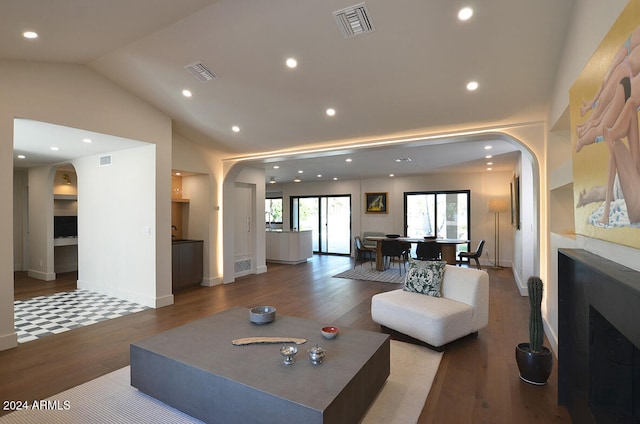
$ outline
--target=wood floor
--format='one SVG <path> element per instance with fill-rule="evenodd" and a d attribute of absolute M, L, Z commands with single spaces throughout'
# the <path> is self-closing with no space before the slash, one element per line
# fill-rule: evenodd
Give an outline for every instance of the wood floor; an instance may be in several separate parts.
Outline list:
<path fill-rule="evenodd" d="M 370 299 L 373 294 L 398 288 L 395 284 L 368 282 L 330 277 L 354 265 L 349 257 L 317 256 L 305 264 L 292 266 L 268 264 L 268 273 L 241 277 L 233 284 L 189 289 L 176 294 L 174 305 L 159 309 L 152 309 L 22 344 L 16 348 L 0 352 L 0 400 L 39 400 L 128 365 L 130 343 L 234 306 L 248 307 L 263 304 L 276 305 L 279 314 L 296 316 L 326 323 L 374 331 L 381 330 L 370 318 Z M 501 270 L 490 270 L 490 319 L 488 327 L 480 331 L 477 338 L 464 339 L 449 346 L 445 352 L 433 386 L 418 423 L 532 423 L 571 422 L 566 409 L 557 405 L 557 368 L 554 363 L 554 370 L 548 385 L 540 387 L 528 385 L 519 380 L 514 354 L 515 344 L 527 340 L 528 300 L 519 295 L 509 268 Z M 75 288 L 75 273 L 65 274 L 56 283 L 31 280 L 19 272 L 16 276 L 16 300 Z"/>

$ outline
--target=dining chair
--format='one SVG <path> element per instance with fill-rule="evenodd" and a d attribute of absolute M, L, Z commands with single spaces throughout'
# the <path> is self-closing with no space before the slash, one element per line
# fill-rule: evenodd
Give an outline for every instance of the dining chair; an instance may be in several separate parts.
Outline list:
<path fill-rule="evenodd" d="M 363 263 L 368 260 L 371 266 L 373 261 L 375 261 L 375 250 L 364 246 L 360 237 L 356 236 L 354 237 L 356 252 L 356 256 L 355 260 L 354 269 L 359 263 Z"/>
<path fill-rule="evenodd" d="M 402 274 L 402 266 L 404 266 L 406 272 L 405 255 L 406 253 L 400 241 L 396 240 L 382 240 L 381 251 L 383 257 L 384 263 L 384 269 L 388 269 L 387 262 L 390 267 L 392 259 L 398 258 L 399 273 Z"/>
<path fill-rule="evenodd" d="M 438 243 L 434 242 L 418 242 L 416 248 L 416 255 L 417 259 L 424 260 L 441 260 L 441 247 Z"/>
<path fill-rule="evenodd" d="M 480 240 L 480 241 L 475 251 L 469 252 L 460 252 L 458 255 L 460 259 L 460 262 L 462 262 L 463 258 L 467 258 L 469 260 L 469 264 L 471 259 L 474 259 L 476 263 L 477 269 L 481 269 L 480 263 L 479 262 L 479 258 L 481 257 L 485 240 Z"/>

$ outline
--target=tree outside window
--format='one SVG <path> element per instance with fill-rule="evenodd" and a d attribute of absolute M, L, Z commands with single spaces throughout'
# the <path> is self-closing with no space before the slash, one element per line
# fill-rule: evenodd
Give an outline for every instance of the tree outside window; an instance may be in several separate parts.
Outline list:
<path fill-rule="evenodd" d="M 274 198 L 272 199 L 265 199 L 265 221 L 267 225 L 272 224 L 282 224 L 282 210 L 283 198 Z"/>

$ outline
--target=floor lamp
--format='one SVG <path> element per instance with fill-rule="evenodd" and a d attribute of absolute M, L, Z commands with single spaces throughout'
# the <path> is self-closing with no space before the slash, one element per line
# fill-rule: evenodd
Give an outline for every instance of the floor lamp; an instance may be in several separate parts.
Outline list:
<path fill-rule="evenodd" d="M 494 241 L 495 251 L 495 260 L 494 269 L 501 269 L 504 267 L 500 266 L 499 251 L 499 244 L 500 240 L 499 235 L 499 214 L 507 212 L 509 207 L 507 200 L 498 199 L 489 200 L 489 212 L 494 213 L 494 217 L 495 237 Z"/>

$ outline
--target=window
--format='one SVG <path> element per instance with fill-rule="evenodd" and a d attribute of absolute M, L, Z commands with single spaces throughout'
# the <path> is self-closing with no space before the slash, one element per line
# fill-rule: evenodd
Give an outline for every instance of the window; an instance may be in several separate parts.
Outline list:
<path fill-rule="evenodd" d="M 408 192 L 404 193 L 405 201 L 405 228 L 407 237 L 416 238 L 427 236 L 435 236 L 439 238 L 469 240 L 470 236 L 469 226 L 470 222 L 470 191 L 461 191 L 423 192 Z M 457 253 L 461 251 L 468 251 L 469 247 L 467 244 L 457 245 Z"/>
<path fill-rule="evenodd" d="M 265 221 L 267 225 L 274 224 L 282 224 L 282 210 L 283 198 L 277 198 L 265 199 Z"/>

